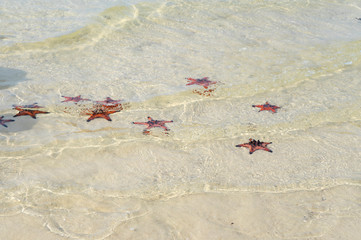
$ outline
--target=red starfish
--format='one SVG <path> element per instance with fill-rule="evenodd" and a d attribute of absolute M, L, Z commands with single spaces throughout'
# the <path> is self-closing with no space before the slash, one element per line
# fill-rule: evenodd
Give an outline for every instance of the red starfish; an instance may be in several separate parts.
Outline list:
<path fill-rule="evenodd" d="M 147 129 L 146 127 L 143 132 L 144 134 L 148 134 L 149 132 L 148 130 L 155 127 L 160 127 L 164 129 L 165 131 L 169 131 L 169 130 L 165 125 L 165 123 L 172 123 L 173 121 L 174 120 L 168 121 L 158 120 L 154 120 L 150 117 L 148 115 L 148 121 L 146 122 L 133 122 L 133 124 L 147 125 Z"/>
<path fill-rule="evenodd" d="M 17 107 L 14 108 L 19 111 L 19 113 L 13 116 L 15 117 L 28 115 L 35 119 L 36 119 L 36 114 L 48 114 L 49 112 L 42 111 L 36 110 L 25 109 Z"/>
<path fill-rule="evenodd" d="M 5 127 L 7 128 L 8 126 L 4 123 L 8 122 L 12 122 L 16 120 L 8 119 L 4 119 L 3 120 L 4 116 L 1 116 L 0 119 L 0 124 Z"/>
<path fill-rule="evenodd" d="M 260 142 L 259 140 L 257 141 L 251 138 L 249 139 L 249 143 L 239 144 L 235 146 L 238 147 L 245 147 L 249 148 L 249 152 L 251 155 L 254 151 L 259 150 L 264 150 L 270 152 L 272 152 L 273 151 L 268 148 L 267 149 L 267 145 L 273 143 L 271 142 Z"/>
<path fill-rule="evenodd" d="M 79 95 L 75 97 L 71 97 L 61 96 L 65 98 L 67 98 L 63 101 L 61 102 L 69 102 L 73 101 L 71 102 L 76 102 L 76 103 L 80 101 L 90 101 L 90 99 L 85 99 L 81 98 L 81 95 Z"/>
<path fill-rule="evenodd" d="M 109 103 L 113 104 L 116 104 L 122 101 L 123 100 L 114 100 L 109 97 L 107 97 L 105 101 L 96 101 L 97 104 L 111 104 Z"/>
<path fill-rule="evenodd" d="M 109 114 L 112 114 L 117 112 L 119 111 L 108 111 L 104 109 L 100 109 L 98 108 L 96 109 L 90 113 L 86 113 L 86 115 L 91 115 L 87 120 L 87 122 L 89 122 L 94 119 L 97 118 L 103 118 L 109 121 L 112 121 L 110 117 L 109 118 Z"/>
<path fill-rule="evenodd" d="M 259 112 L 262 111 L 266 110 L 269 111 L 273 111 L 271 112 L 276 113 L 276 109 L 281 108 L 275 105 L 272 105 L 267 102 L 265 104 L 261 105 L 252 105 L 252 107 L 256 107 L 260 108 Z"/>
<path fill-rule="evenodd" d="M 208 77 L 205 77 L 201 79 L 185 78 L 190 82 L 185 85 L 194 85 L 194 84 L 203 86 L 206 90 L 211 84 L 215 84 L 218 82 L 208 80 Z"/>

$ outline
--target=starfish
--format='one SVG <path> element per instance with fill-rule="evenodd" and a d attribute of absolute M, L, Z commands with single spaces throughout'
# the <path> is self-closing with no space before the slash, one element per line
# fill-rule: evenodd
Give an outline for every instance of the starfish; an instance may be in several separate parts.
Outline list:
<path fill-rule="evenodd" d="M 201 79 L 186 78 L 189 82 L 185 85 L 194 85 L 194 84 L 203 86 L 206 90 L 209 86 L 210 85 L 218 83 L 216 81 L 212 81 L 208 80 L 208 77 L 205 77 Z"/>
<path fill-rule="evenodd" d="M 0 119 L 0 124 L 5 127 L 7 128 L 8 126 L 4 123 L 8 122 L 12 122 L 16 120 L 8 119 L 4 119 L 3 120 L 4 116 L 1 116 Z"/>
<path fill-rule="evenodd" d="M 272 105 L 267 102 L 265 104 L 261 105 L 252 105 L 252 107 L 256 107 L 260 108 L 259 112 L 262 111 L 266 110 L 269 111 L 273 111 L 271 112 L 276 113 L 276 109 L 281 108 L 275 105 Z"/>
<path fill-rule="evenodd" d="M 14 108 L 19 111 L 19 113 L 13 116 L 15 117 L 28 115 L 35 119 L 36 119 L 36 114 L 48 114 L 49 112 L 42 111 L 36 110 L 25 109 L 17 107 Z"/>
<path fill-rule="evenodd" d="M 94 119 L 97 118 L 103 118 L 109 121 L 112 121 L 110 117 L 109 116 L 109 115 L 117 112 L 119 111 L 108 111 L 103 109 L 99 109 L 99 108 L 91 112 L 93 113 L 86 113 L 87 115 L 91 115 L 87 120 L 87 122 L 89 122 Z"/>
<path fill-rule="evenodd" d="M 260 142 L 259 140 L 257 141 L 251 138 L 250 138 L 248 143 L 240 144 L 236 145 L 236 147 L 245 147 L 249 148 L 249 153 L 251 154 L 257 150 L 264 150 L 270 152 L 272 152 L 273 151 L 268 148 L 267 149 L 267 145 L 273 143 L 271 142 Z"/>
<path fill-rule="evenodd" d="M 25 108 L 23 109 L 28 108 L 44 108 L 38 105 L 36 104 L 38 103 L 33 103 L 35 104 L 25 105 L 20 106 L 22 105 L 13 105 L 13 107 L 14 109 L 19 108 Z"/>
<path fill-rule="evenodd" d="M 79 95 L 75 97 L 71 97 L 61 96 L 65 98 L 67 98 L 63 101 L 61 102 L 69 102 L 73 101 L 71 102 L 76 102 L 76 103 L 80 101 L 90 101 L 90 99 L 85 99 L 81 98 L 81 95 Z"/>
<path fill-rule="evenodd" d="M 116 104 L 122 101 L 123 100 L 114 100 L 109 97 L 107 97 L 105 101 L 96 101 L 97 104 Z"/>
<path fill-rule="evenodd" d="M 174 120 L 168 121 L 158 120 L 154 120 L 150 117 L 148 115 L 148 121 L 146 122 L 133 122 L 133 124 L 147 125 L 147 129 L 146 127 L 143 132 L 144 134 L 148 134 L 149 132 L 148 130 L 155 127 L 160 127 L 164 129 L 165 131 L 169 131 L 169 130 L 165 125 L 165 123 L 172 123 L 173 121 Z"/>

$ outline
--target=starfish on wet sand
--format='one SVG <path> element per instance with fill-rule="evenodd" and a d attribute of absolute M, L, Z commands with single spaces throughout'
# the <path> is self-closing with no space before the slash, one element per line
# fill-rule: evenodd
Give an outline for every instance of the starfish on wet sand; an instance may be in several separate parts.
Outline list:
<path fill-rule="evenodd" d="M 146 122 L 133 122 L 133 124 L 147 125 L 146 126 L 148 127 L 144 129 L 143 133 L 148 134 L 149 132 L 148 130 L 155 127 L 159 127 L 164 129 L 165 131 L 169 131 L 169 130 L 165 125 L 165 123 L 172 123 L 173 121 L 174 120 L 169 121 L 159 120 L 154 120 L 150 117 L 148 115 L 148 121 Z"/>
<path fill-rule="evenodd" d="M 96 101 L 97 104 L 116 104 L 122 101 L 123 100 L 114 100 L 109 97 L 107 97 L 106 100 L 102 101 Z"/>
<path fill-rule="evenodd" d="M 11 122 L 15 121 L 16 120 L 8 119 L 4 119 L 3 120 L 4 116 L 1 116 L 0 119 L 0 125 L 1 125 L 7 128 L 8 126 L 4 123 Z"/>
<path fill-rule="evenodd" d="M 90 116 L 87 120 L 87 122 L 89 122 L 94 119 L 97 118 L 103 118 L 109 121 L 112 121 L 110 117 L 109 116 L 109 115 L 117 112 L 119 111 L 110 111 L 103 109 L 98 108 L 96 109 L 90 113 L 86 113 L 86 115 L 90 115 Z"/>
<path fill-rule="evenodd" d="M 215 84 L 217 83 L 216 81 L 212 81 L 208 80 L 209 78 L 207 77 L 205 77 L 200 79 L 186 78 L 188 81 L 189 82 L 185 85 L 194 85 L 194 84 L 202 86 L 206 89 L 210 86 L 209 85 Z"/>
<path fill-rule="evenodd" d="M 275 105 L 272 105 L 267 102 L 265 104 L 261 105 L 252 105 L 252 107 L 256 107 L 260 108 L 259 112 L 261 111 L 265 111 L 265 110 L 269 111 L 273 111 L 271 112 L 276 113 L 276 109 L 281 108 Z"/>
<path fill-rule="evenodd" d="M 268 148 L 267 149 L 267 145 L 273 143 L 271 142 L 262 142 L 258 140 L 259 141 L 253 140 L 255 139 L 250 138 L 248 143 L 240 144 L 236 145 L 236 147 L 245 147 L 249 148 L 249 153 L 251 154 L 257 150 L 266 150 L 264 151 L 272 152 L 273 151 Z"/>
<path fill-rule="evenodd" d="M 36 114 L 47 114 L 50 112 L 41 111 L 37 110 L 25 109 L 17 107 L 14 108 L 20 112 L 13 116 L 14 117 L 23 116 L 28 115 L 35 119 L 36 119 Z"/>
<path fill-rule="evenodd" d="M 65 98 L 66 99 L 61 102 L 76 102 L 76 103 L 80 101 L 90 101 L 90 99 L 87 99 L 81 98 L 81 95 L 79 95 L 75 97 L 71 97 L 61 96 Z"/>

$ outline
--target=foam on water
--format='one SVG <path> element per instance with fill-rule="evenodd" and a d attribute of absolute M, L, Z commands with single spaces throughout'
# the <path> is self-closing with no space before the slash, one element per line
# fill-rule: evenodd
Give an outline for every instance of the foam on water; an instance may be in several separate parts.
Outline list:
<path fill-rule="evenodd" d="M 361 7 L 358 2 L 331 1 L 320 3 L 284 1 L 219 1 L 215 2 L 203 1 L 142 2 L 134 5 L 115 1 L 100 1 L 87 8 L 82 8 L 85 1 L 60 1 L 55 5 L 40 4 L 36 6 L 24 1 L 23 6 L 4 1 L 1 6 L 0 29 L 12 22 L 17 10 L 20 19 L 0 34 L 0 80 L 0 115 L 11 119 L 16 112 L 11 106 L 37 103 L 52 114 L 38 115 L 36 120 L 29 117 L 18 117 L 6 128 L 0 127 L 0 215 L 4 223 L 0 228 L 0 238 L 23 235 L 31 239 L 58 239 L 67 238 L 94 239 L 234 239 L 337 238 L 347 232 L 347 239 L 357 239 L 360 214 L 360 160 L 361 115 L 360 110 L 361 24 L 355 17 L 361 17 Z M 100 118 L 87 123 L 84 111 L 91 103 L 62 103 L 62 96 L 79 96 L 97 101 L 110 97 L 123 100 L 124 111 L 110 115 L 112 122 Z M 215 91 L 208 97 L 193 93 L 195 86 L 186 86 L 186 77 L 200 78 L 207 77 L 217 82 Z M 168 135 L 156 128 L 148 135 L 142 134 L 144 127 L 131 123 L 147 121 L 147 116 L 175 122 L 166 124 L 171 130 Z M 258 151 L 250 155 L 246 149 L 234 147 L 250 138 L 271 142 L 272 153 Z M 251 106 L 267 101 L 282 107 L 277 113 L 261 112 Z M 25 230 L 22 234 L 13 229 L 20 227 Z M 27 21 L 31 32 L 22 26 Z M 51 25 L 45 25 L 43 15 Z"/>

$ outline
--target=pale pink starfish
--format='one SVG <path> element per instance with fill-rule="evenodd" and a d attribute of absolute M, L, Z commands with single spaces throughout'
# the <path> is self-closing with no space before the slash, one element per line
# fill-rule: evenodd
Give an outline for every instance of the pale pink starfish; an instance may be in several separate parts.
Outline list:
<path fill-rule="evenodd" d="M 75 97 L 71 97 L 61 96 L 65 98 L 65 100 L 61 102 L 72 102 L 76 102 L 76 103 L 80 101 L 90 101 L 90 99 L 85 99 L 81 98 L 81 95 L 79 95 Z"/>
<path fill-rule="evenodd" d="M 173 121 L 174 120 L 169 121 L 159 120 L 154 120 L 150 117 L 148 117 L 148 121 L 146 122 L 133 122 L 133 124 L 147 125 L 147 129 L 146 127 L 143 132 L 144 134 L 148 134 L 149 132 L 148 130 L 155 127 L 159 127 L 164 129 L 165 131 L 169 131 L 169 130 L 165 125 L 165 123 L 172 123 Z"/>
<path fill-rule="evenodd" d="M 210 85 L 218 83 L 216 81 L 212 81 L 208 80 L 208 77 L 205 77 L 200 79 L 186 78 L 189 82 L 185 85 L 194 85 L 194 84 L 202 86 L 206 89 L 210 86 L 208 85 Z"/>

